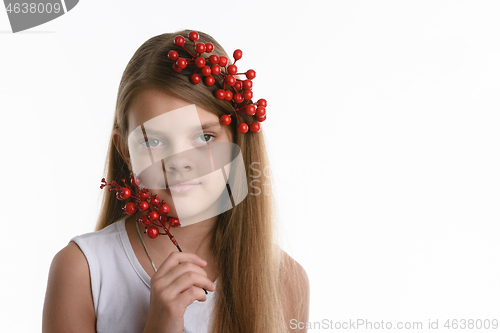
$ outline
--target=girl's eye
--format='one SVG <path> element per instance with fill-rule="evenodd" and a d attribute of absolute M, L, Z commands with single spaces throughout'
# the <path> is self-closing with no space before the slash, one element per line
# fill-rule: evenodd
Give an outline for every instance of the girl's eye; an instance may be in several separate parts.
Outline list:
<path fill-rule="evenodd" d="M 205 134 L 198 136 L 195 141 L 201 143 L 206 143 L 212 141 L 215 136 L 212 135 L 207 133 L 203 133 Z"/>
<path fill-rule="evenodd" d="M 157 139 L 150 139 L 147 141 L 143 140 L 142 143 L 144 146 L 154 148 L 158 147 L 164 144 L 161 140 Z"/>

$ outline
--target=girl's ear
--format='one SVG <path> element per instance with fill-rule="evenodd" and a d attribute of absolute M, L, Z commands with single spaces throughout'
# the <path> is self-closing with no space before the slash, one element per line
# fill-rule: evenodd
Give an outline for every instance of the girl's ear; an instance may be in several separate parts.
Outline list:
<path fill-rule="evenodd" d="M 115 147 L 122 158 L 128 166 L 130 172 L 132 169 L 130 161 L 130 156 L 126 142 L 123 134 L 118 128 L 114 128 L 112 133 L 112 137 Z"/>

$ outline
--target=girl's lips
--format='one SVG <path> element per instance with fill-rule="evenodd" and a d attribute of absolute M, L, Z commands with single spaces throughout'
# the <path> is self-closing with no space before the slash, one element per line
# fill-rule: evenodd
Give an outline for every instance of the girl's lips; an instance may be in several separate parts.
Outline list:
<path fill-rule="evenodd" d="M 166 188 L 172 193 L 184 193 L 192 190 L 196 188 L 201 184 L 199 183 L 194 183 L 191 182 L 187 183 L 181 183 L 174 185 L 170 185 Z"/>

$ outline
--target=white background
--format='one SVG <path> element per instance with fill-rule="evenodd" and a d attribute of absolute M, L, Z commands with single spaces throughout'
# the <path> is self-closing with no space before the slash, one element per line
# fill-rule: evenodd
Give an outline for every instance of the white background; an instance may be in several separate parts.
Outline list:
<path fill-rule="evenodd" d="M 84 0 L 64 16 L 24 32 L 12 34 L 5 10 L 0 10 L 0 79 L 2 212 L 0 332 L 40 332 L 43 303 L 49 266 L 54 255 L 74 236 L 94 230 L 98 210 L 102 173 L 121 73 L 137 48 L 152 36 L 186 28 L 208 32 L 230 52 L 239 47 L 244 53 L 238 67 L 256 69 L 254 96 L 268 99 L 268 117 L 263 126 L 272 162 L 283 248 L 307 270 L 311 288 L 310 321 L 345 321 L 363 319 L 374 322 L 421 321 L 426 329 L 429 320 L 439 319 L 441 329 L 446 319 L 500 319 L 499 209 L 500 87 L 500 2 L 494 1 L 150 1 Z"/>

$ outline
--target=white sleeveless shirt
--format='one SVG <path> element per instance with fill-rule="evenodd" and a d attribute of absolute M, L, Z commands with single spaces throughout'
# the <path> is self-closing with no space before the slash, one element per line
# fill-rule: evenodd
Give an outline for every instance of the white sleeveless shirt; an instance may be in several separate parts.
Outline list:
<path fill-rule="evenodd" d="M 150 294 L 150 283 L 151 279 L 139 262 L 133 250 L 125 228 L 125 218 L 99 231 L 84 234 L 70 239 L 77 244 L 86 257 L 90 271 L 92 295 L 96 318 L 96 329 L 98 333 L 142 333 L 148 317 Z M 213 313 L 215 298 L 214 292 L 208 292 L 207 299 L 204 303 L 196 301 L 186 308 L 184 319 L 184 333 L 208 333 L 213 320 Z"/>

